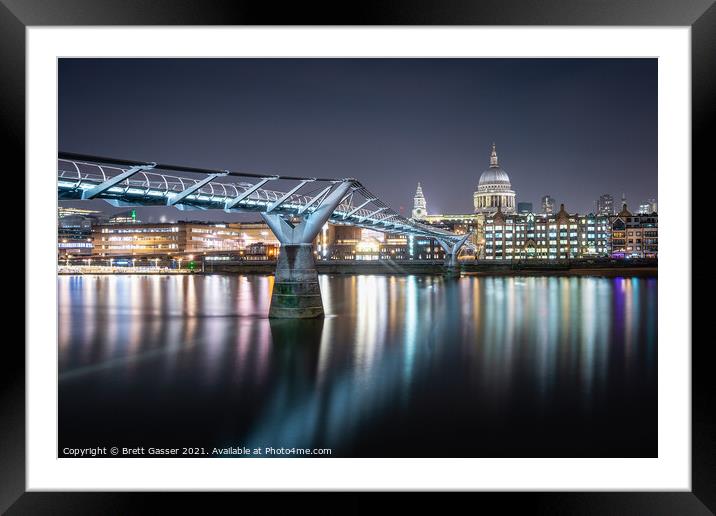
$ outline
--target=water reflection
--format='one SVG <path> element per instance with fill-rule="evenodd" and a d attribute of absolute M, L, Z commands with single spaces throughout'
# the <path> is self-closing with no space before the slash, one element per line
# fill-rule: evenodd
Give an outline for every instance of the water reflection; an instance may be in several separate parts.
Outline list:
<path fill-rule="evenodd" d="M 654 456 L 656 452 L 656 418 L 657 282 L 656 278 L 538 277 L 464 277 L 456 281 L 430 276 L 320 276 L 327 318 L 315 321 L 283 321 L 266 319 L 273 279 L 268 276 L 63 276 L 59 278 L 60 441 L 66 445 L 111 441 L 129 445 L 329 447 L 339 456 Z M 415 446 L 431 443 L 417 455 Z"/>

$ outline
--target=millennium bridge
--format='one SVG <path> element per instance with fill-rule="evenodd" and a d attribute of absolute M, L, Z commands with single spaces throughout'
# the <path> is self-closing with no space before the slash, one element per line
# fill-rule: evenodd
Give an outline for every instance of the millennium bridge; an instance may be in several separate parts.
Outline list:
<path fill-rule="evenodd" d="M 58 200 L 79 200 L 102 199 L 116 207 L 157 206 L 172 206 L 180 210 L 222 210 L 226 212 L 258 212 L 281 243 L 275 274 L 269 318 L 310 318 L 323 316 L 323 308 L 312 248 L 312 244 L 326 222 L 339 225 L 349 225 L 391 233 L 434 238 L 446 252 L 445 264 L 446 276 L 459 276 L 458 254 L 469 238 L 469 234 L 460 235 L 403 217 L 354 178 L 314 178 L 261 174 L 237 171 L 207 169 L 68 153 L 58 153 Z"/>

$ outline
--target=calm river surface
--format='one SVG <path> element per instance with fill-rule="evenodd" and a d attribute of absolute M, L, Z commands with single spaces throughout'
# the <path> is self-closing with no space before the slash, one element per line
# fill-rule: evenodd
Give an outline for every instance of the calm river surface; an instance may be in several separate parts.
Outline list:
<path fill-rule="evenodd" d="M 214 447 L 332 448 L 334 457 L 644 457 L 657 455 L 657 278 L 553 277 L 463 277 L 455 281 L 436 276 L 319 276 L 327 316 L 321 321 L 284 321 L 267 319 L 273 277 L 260 275 L 96 276 L 59 276 L 59 455 L 63 447 L 203 447 L 209 454 Z"/>

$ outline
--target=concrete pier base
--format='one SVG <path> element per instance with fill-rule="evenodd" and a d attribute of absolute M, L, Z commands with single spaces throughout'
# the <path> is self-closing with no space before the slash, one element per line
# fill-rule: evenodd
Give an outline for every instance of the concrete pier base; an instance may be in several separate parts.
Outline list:
<path fill-rule="evenodd" d="M 459 266 L 445 266 L 443 272 L 443 276 L 447 278 L 459 278 L 461 275 L 461 270 Z"/>
<path fill-rule="evenodd" d="M 316 269 L 312 249 L 312 244 L 285 244 L 281 246 L 275 273 L 275 277 L 269 314 L 269 318 L 277 318 L 294 319 L 323 317 L 324 313 Z"/>
<path fill-rule="evenodd" d="M 445 261 L 443 268 L 443 276 L 447 278 L 459 278 L 461 275 L 461 268 L 456 256 L 454 252 L 446 256 Z"/>

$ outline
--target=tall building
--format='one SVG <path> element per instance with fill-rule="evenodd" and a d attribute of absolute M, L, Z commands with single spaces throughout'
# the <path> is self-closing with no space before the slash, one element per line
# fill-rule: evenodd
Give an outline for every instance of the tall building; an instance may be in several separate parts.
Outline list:
<path fill-rule="evenodd" d="M 554 213 L 555 199 L 548 195 L 545 195 L 542 199 L 542 214 L 550 215 Z"/>
<path fill-rule="evenodd" d="M 609 194 L 602 194 L 596 202 L 596 214 L 604 216 L 610 216 L 614 215 L 614 201 L 613 197 Z"/>
<path fill-rule="evenodd" d="M 418 183 L 416 191 L 414 198 L 414 203 L 412 213 L 412 219 L 424 219 L 427 215 L 427 211 L 426 200 L 423 194 L 420 182 Z"/>
<path fill-rule="evenodd" d="M 495 144 L 493 142 L 489 168 L 482 173 L 480 177 L 477 189 L 473 194 L 474 210 L 475 213 L 493 214 L 498 211 L 498 207 L 504 213 L 514 213 L 515 209 L 515 195 L 508 175 L 499 165 Z"/>
<path fill-rule="evenodd" d="M 632 213 L 627 209 L 627 205 L 623 204 L 622 210 L 616 215 L 610 218 L 611 242 L 610 253 L 613 258 L 656 258 L 658 254 L 658 216 L 654 213 L 641 215 Z"/>
<path fill-rule="evenodd" d="M 657 212 L 657 203 L 655 199 L 650 199 L 639 205 L 639 214 L 651 214 Z"/>
<path fill-rule="evenodd" d="M 524 214 L 533 213 L 533 204 L 530 202 L 519 202 L 517 205 L 517 212 L 520 214 Z"/>

